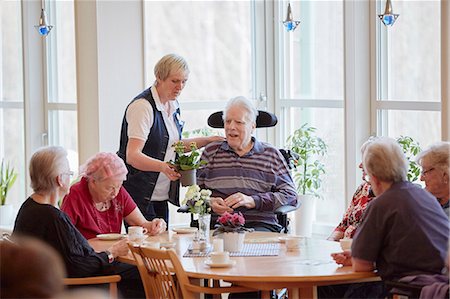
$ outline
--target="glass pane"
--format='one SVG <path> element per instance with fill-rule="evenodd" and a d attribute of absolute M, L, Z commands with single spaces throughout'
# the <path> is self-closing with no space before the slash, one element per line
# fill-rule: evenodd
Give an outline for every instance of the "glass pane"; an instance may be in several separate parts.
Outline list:
<path fill-rule="evenodd" d="M 419 142 L 421 147 L 424 148 L 437 141 L 441 140 L 441 113 L 433 111 L 414 111 L 392 110 L 382 110 L 383 116 L 387 118 L 386 132 L 380 133 L 393 138 L 397 138 L 401 135 L 404 136 L 408 136 Z"/>
<path fill-rule="evenodd" d="M 67 0 L 65 1 L 47 1 L 47 5 L 49 16 L 48 20 L 50 24 L 55 26 L 47 37 L 48 45 L 47 51 L 48 69 L 48 101 L 54 103 L 77 103 L 76 82 L 76 64 L 75 41 L 74 6 L 73 0 Z"/>
<path fill-rule="evenodd" d="M 25 180 L 28 173 L 25 165 L 24 142 L 24 126 L 23 109 L 0 109 L 0 163 L 2 158 L 4 158 L 5 162 L 9 162 L 11 166 L 15 168 L 15 171 L 18 175 L 15 183 L 12 187 L 7 196 L 7 203 L 13 204 L 18 208 L 20 204 L 25 200 L 25 195 L 26 185 Z"/>
<path fill-rule="evenodd" d="M 68 157 L 71 169 L 77 174 L 78 172 L 78 151 L 77 134 L 78 134 L 76 125 L 77 121 L 77 115 L 76 111 L 66 111 L 50 110 L 48 122 L 49 122 L 49 145 L 58 145 L 64 147 L 68 152 Z"/>
<path fill-rule="evenodd" d="M 190 69 L 189 81 L 180 97 L 181 101 L 207 101 L 220 100 L 224 101 L 233 96 L 242 95 L 253 99 L 255 92 L 252 85 L 252 41 L 252 1 L 144 1 L 145 9 L 146 46 L 145 51 L 147 64 L 146 69 L 149 80 L 148 84 L 152 84 L 154 80 L 153 69 L 157 61 L 167 53 L 176 53 L 184 57 L 188 62 Z"/>
<path fill-rule="evenodd" d="M 1 67 L 0 78 L 1 86 L 0 84 L 1 101 L 14 102 L 23 102 L 23 82 L 22 71 L 23 67 L 22 62 L 22 37 L 21 14 L 21 1 L 0 1 L 0 9 L 1 23 L 0 34 L 0 41 L 1 45 L 0 54 L 0 63 Z"/>
<path fill-rule="evenodd" d="M 378 38 L 382 51 L 386 51 L 387 55 L 382 55 L 380 69 L 382 79 L 381 94 L 381 100 L 422 101 L 440 101 L 440 54 L 441 37 L 440 23 L 441 17 L 440 5 L 441 1 L 394 1 L 393 6 L 394 12 L 400 14 L 393 27 L 387 28 L 379 22 L 378 26 L 379 30 Z"/>
<path fill-rule="evenodd" d="M 343 109 L 321 108 L 291 108 L 288 112 L 288 117 L 286 121 L 286 127 L 290 128 L 288 134 L 291 134 L 305 123 L 317 128 L 316 134 L 323 139 L 328 146 L 328 152 L 322 161 L 325 165 L 326 174 L 323 178 L 322 191 L 322 199 L 317 200 L 316 222 L 338 223 L 341 219 L 344 210 L 345 198 L 344 200 L 345 190 L 345 162 L 344 131 L 344 120 Z"/>
<path fill-rule="evenodd" d="M 281 39 L 280 48 L 282 54 L 280 85 L 280 98 L 291 99 L 299 98 L 307 99 L 343 100 L 343 60 L 344 56 L 343 37 L 343 1 L 291 1 L 292 11 L 294 19 L 302 21 L 295 32 L 286 32 L 283 26 L 279 26 Z M 280 2 L 280 19 L 285 19 L 287 2 Z"/>

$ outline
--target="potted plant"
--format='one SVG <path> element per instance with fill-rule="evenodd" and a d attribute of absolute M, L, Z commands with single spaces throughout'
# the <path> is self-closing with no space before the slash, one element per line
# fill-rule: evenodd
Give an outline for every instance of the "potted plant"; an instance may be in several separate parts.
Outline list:
<path fill-rule="evenodd" d="M 17 176 L 14 167 L 11 167 L 9 163 L 5 163 L 4 159 L 2 159 L 0 170 L 0 225 L 9 225 L 11 221 L 12 217 L 12 205 L 6 203 L 7 196 L 9 191 L 16 180 Z"/>
<path fill-rule="evenodd" d="M 421 152 L 420 144 L 414 140 L 410 136 L 401 136 L 395 140 L 399 143 L 403 150 L 408 161 L 409 165 L 407 176 L 408 181 L 415 182 L 419 179 L 421 171 L 420 166 L 416 162 L 416 158 L 417 154 Z"/>
<path fill-rule="evenodd" d="M 184 143 L 180 140 L 172 145 L 174 148 L 177 155 L 175 161 L 169 161 L 168 163 L 176 168 L 181 175 L 180 181 L 183 186 L 188 186 L 196 184 L 196 169 L 206 165 L 206 161 L 200 160 L 200 153 L 195 142 L 190 143 L 190 153 L 185 153 Z"/>
<path fill-rule="evenodd" d="M 297 187 L 297 191 L 299 195 L 298 199 L 301 201 L 302 205 L 298 210 L 296 217 L 296 233 L 300 235 L 311 236 L 312 232 L 312 223 L 315 216 L 315 198 L 320 196 L 319 192 L 322 182 L 322 177 L 325 173 L 325 168 L 320 159 L 327 153 L 327 145 L 321 138 L 316 135 L 316 128 L 305 123 L 291 135 L 287 138 L 287 145 L 290 150 L 296 153 L 298 157 L 294 162 L 293 178 Z"/>
<path fill-rule="evenodd" d="M 237 213 L 231 213 L 226 212 L 217 219 L 217 223 L 215 231 L 213 232 L 213 236 L 221 234 L 223 235 L 224 245 L 224 250 L 232 252 L 241 251 L 243 248 L 244 240 L 245 236 L 245 232 L 249 231 L 253 231 L 253 229 L 244 227 L 245 219 L 241 212 Z"/>

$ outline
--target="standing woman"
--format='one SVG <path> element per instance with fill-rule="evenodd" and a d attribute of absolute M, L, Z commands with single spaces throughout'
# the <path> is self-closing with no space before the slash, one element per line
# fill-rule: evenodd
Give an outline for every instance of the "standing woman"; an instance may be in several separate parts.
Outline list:
<path fill-rule="evenodd" d="M 58 209 L 58 201 L 68 193 L 72 173 L 69 168 L 69 163 L 67 159 L 67 153 L 64 148 L 56 146 L 49 146 L 38 150 L 33 155 L 30 161 L 30 172 L 31 186 L 34 192 L 22 205 L 15 221 L 13 236 L 23 235 L 37 238 L 52 246 L 60 254 L 64 261 L 68 277 L 82 277 L 112 274 L 118 274 L 122 277 L 119 288 L 125 298 L 141 298 L 145 296 L 141 280 L 136 267 L 115 261 L 115 257 L 128 254 L 127 239 L 115 243 L 106 251 L 97 253 L 71 222 L 68 216 Z"/>
<path fill-rule="evenodd" d="M 163 218 L 167 224 L 169 219 L 168 201 L 175 205 L 179 206 L 179 180 L 180 174 L 165 162 L 175 159 L 176 155 L 171 145 L 180 140 L 184 122 L 180 118 L 180 109 L 177 99 L 186 84 L 189 74 L 189 68 L 184 58 L 174 54 L 168 54 L 160 59 L 154 69 L 155 81 L 152 86 L 134 98 L 126 109 L 122 124 L 119 150 L 117 154 L 124 160 L 128 170 L 127 178 L 123 185 L 136 203 L 146 219 Z M 217 136 L 183 139 L 187 151 L 191 142 L 196 142 L 199 148 L 204 146 L 210 142 L 224 139 Z"/>

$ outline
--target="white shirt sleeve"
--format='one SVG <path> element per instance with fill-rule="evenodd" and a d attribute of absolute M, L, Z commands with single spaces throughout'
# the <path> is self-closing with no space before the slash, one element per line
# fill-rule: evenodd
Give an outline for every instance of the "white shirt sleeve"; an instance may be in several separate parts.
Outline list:
<path fill-rule="evenodd" d="M 127 132 L 128 138 L 134 138 L 146 141 L 153 123 L 154 119 L 153 110 L 149 102 L 145 99 L 138 99 L 128 106 L 126 113 L 126 120 L 128 124 L 128 130 Z"/>

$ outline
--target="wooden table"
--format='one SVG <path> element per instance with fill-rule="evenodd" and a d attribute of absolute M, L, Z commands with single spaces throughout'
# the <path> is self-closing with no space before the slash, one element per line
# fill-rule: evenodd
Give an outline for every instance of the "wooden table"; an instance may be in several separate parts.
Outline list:
<path fill-rule="evenodd" d="M 207 258 L 197 257 L 183 257 L 193 238 L 192 234 L 178 234 L 169 232 L 160 236 L 150 237 L 146 240 L 156 240 L 162 242 L 172 241 L 176 243 L 175 249 L 187 274 L 192 278 L 222 280 L 235 284 L 263 290 L 263 298 L 269 298 L 270 290 L 282 288 L 289 288 L 289 298 L 316 298 L 316 286 L 355 282 L 372 281 L 380 279 L 372 272 L 353 272 L 352 267 L 341 267 L 332 260 L 330 254 L 341 250 L 338 242 L 307 238 L 303 240 L 300 251 L 288 252 L 282 242 L 278 256 L 247 257 L 230 257 L 236 261 L 236 265 L 230 268 L 211 268 L 204 263 Z M 260 242 L 265 241 L 278 242 L 280 237 L 287 235 L 273 233 L 251 232 L 246 234 L 246 242 Z M 95 238 L 88 241 L 96 250 L 101 251 L 112 245 L 113 241 L 102 241 Z M 120 262 L 134 263 L 132 256 L 119 257 Z"/>

